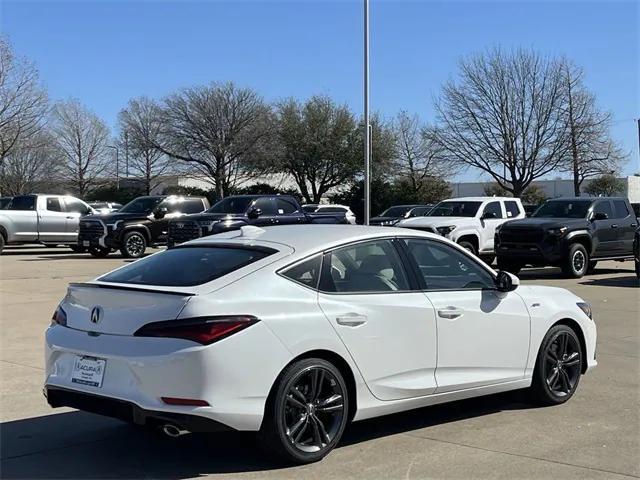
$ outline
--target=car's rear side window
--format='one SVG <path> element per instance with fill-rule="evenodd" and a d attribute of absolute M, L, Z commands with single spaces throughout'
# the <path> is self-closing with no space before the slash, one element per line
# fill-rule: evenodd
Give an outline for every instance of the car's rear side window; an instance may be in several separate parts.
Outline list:
<path fill-rule="evenodd" d="M 625 218 L 629 215 L 629 211 L 627 207 L 626 202 L 623 200 L 615 200 L 613 201 L 615 213 L 615 218 Z"/>
<path fill-rule="evenodd" d="M 281 273 L 284 276 L 294 281 L 315 289 L 317 288 L 320 275 L 321 263 L 321 255 L 317 255 L 317 256 L 289 268 Z"/>
<path fill-rule="evenodd" d="M 105 282 L 163 286 L 191 286 L 200 285 L 221 277 L 232 272 L 264 258 L 277 251 L 265 248 L 246 248 L 234 246 L 211 246 L 209 247 L 183 247 L 167 250 L 161 253 L 142 259 L 98 279 Z"/>
<path fill-rule="evenodd" d="M 507 215 L 508 218 L 516 217 L 520 214 L 520 210 L 517 202 L 515 201 L 504 201 Z"/>
<path fill-rule="evenodd" d="M 8 210 L 36 210 L 36 197 L 31 195 L 27 196 L 17 196 L 13 198 L 7 207 Z"/>

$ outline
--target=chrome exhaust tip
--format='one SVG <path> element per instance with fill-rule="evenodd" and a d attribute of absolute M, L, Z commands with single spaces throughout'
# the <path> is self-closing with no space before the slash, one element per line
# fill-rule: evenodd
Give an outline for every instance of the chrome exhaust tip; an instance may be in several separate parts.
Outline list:
<path fill-rule="evenodd" d="M 175 438 L 182 436 L 186 434 L 190 433 L 189 431 L 181 428 L 173 424 L 164 424 L 161 429 L 163 433 L 170 437 Z"/>

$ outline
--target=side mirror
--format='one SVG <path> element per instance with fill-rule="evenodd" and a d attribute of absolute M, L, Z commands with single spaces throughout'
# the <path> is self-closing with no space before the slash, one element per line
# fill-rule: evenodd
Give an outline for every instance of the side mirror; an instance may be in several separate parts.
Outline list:
<path fill-rule="evenodd" d="M 519 285 L 519 281 L 518 277 L 508 272 L 504 271 L 498 271 L 495 281 L 496 287 L 498 291 L 503 292 L 507 292 L 514 291 Z"/>
<path fill-rule="evenodd" d="M 598 220 L 607 220 L 609 215 L 603 212 L 595 212 L 592 217 L 592 219 L 593 221 Z"/>
<path fill-rule="evenodd" d="M 497 215 L 493 212 L 484 212 L 481 218 L 482 220 L 487 219 L 496 219 L 497 217 Z"/>
<path fill-rule="evenodd" d="M 256 219 L 262 214 L 262 210 L 259 208 L 252 207 L 247 213 L 247 217 L 250 219 Z"/>
<path fill-rule="evenodd" d="M 160 208 L 158 208 L 153 214 L 155 219 L 161 219 L 165 217 L 168 212 L 168 209 L 164 207 Z"/>

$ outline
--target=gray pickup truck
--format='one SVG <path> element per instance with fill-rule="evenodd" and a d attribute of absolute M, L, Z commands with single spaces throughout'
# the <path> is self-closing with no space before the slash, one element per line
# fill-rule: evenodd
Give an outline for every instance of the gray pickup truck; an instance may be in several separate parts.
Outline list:
<path fill-rule="evenodd" d="M 49 245 L 67 245 L 75 251 L 80 250 L 77 244 L 79 225 L 79 219 L 84 216 L 95 212 L 84 202 L 74 197 L 63 195 L 37 194 L 14 196 L 9 204 L 0 211 L 0 254 L 5 245 L 17 244 L 38 243 Z"/>

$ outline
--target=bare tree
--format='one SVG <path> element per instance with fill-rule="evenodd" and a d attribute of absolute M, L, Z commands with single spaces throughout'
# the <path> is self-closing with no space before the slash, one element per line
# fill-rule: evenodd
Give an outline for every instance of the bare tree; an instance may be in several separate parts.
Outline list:
<path fill-rule="evenodd" d="M 442 146 L 437 140 L 436 132 L 433 128 L 423 125 L 417 115 L 410 115 L 405 111 L 400 111 L 393 124 L 393 131 L 395 139 L 394 174 L 404 180 L 414 194 L 419 194 L 428 178 L 448 176 L 454 174 L 455 170 L 450 163 L 446 161 Z"/>
<path fill-rule="evenodd" d="M 121 136 L 119 143 L 129 153 L 129 159 L 133 172 L 140 174 L 144 181 L 145 189 L 147 196 L 156 187 L 158 177 L 170 171 L 171 162 L 167 155 L 157 147 L 161 140 L 163 128 L 161 107 L 148 98 L 142 97 L 130 101 L 127 107 L 120 112 L 119 121 Z"/>
<path fill-rule="evenodd" d="M 281 145 L 279 163 L 280 169 L 293 177 L 301 194 L 308 203 L 318 203 L 330 189 L 350 182 L 361 169 L 360 163 L 356 158 L 356 152 L 363 150 L 358 148 L 360 137 L 356 120 L 346 105 L 337 105 L 328 96 L 314 96 L 305 103 L 301 103 L 294 99 L 289 99 L 278 104 L 278 134 Z"/>
<path fill-rule="evenodd" d="M 47 95 L 40 85 L 38 73 L 34 66 L 26 60 L 15 56 L 9 43 L 6 39 L 0 37 L 0 166 L 4 163 L 5 158 L 13 148 L 17 147 L 21 139 L 37 133 L 42 128 L 48 109 L 48 100 Z"/>
<path fill-rule="evenodd" d="M 60 163 L 54 141 L 50 134 L 44 130 L 20 140 L 6 155 L 3 163 L 0 167 L 0 191 L 5 195 L 18 195 L 30 193 L 39 190 L 55 190 L 55 186 Z"/>
<path fill-rule="evenodd" d="M 460 77 L 458 82 L 449 81 L 444 87 L 441 99 L 436 106 L 442 126 L 438 139 L 445 151 L 448 159 L 459 164 L 476 168 L 488 173 L 497 183 L 515 196 L 519 196 L 532 181 L 554 171 L 565 158 L 568 150 L 566 131 L 567 127 L 562 110 L 564 91 L 562 68 L 560 62 L 546 59 L 533 52 L 521 50 L 506 54 L 498 49 L 463 60 L 460 65 Z"/>
<path fill-rule="evenodd" d="M 622 151 L 611 138 L 609 132 L 611 117 L 610 113 L 600 111 L 597 106 L 594 95 L 589 92 L 583 83 L 584 71 L 566 59 L 562 62 L 565 93 L 565 100 L 564 111 L 566 115 L 568 141 L 570 145 L 570 151 L 564 169 L 572 173 L 575 195 L 580 196 L 582 183 L 587 179 L 618 171 L 624 158 Z"/>
<path fill-rule="evenodd" d="M 198 171 L 210 178 L 216 189 L 217 197 L 222 198 L 232 189 L 247 180 L 267 172 L 271 166 L 273 130 L 274 126 L 271 109 L 254 90 L 243 88 L 238 88 L 232 83 L 227 83 L 186 89 L 165 99 L 162 108 L 163 129 L 161 139 L 156 145 L 165 154 L 195 166 Z"/>
<path fill-rule="evenodd" d="M 53 129 L 59 154 L 64 161 L 60 171 L 63 180 L 80 196 L 84 196 L 89 190 L 95 186 L 100 177 L 109 174 L 110 161 L 107 152 L 107 145 L 110 137 L 109 130 L 105 123 L 92 112 L 88 110 L 77 100 L 72 99 L 57 104 L 54 108 L 53 115 Z"/>

